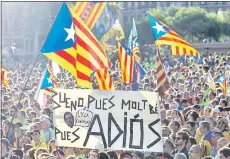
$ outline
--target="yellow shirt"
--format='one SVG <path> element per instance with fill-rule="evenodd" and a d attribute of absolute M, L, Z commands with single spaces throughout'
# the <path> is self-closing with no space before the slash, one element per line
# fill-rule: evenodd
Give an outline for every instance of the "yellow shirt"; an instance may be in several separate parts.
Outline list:
<path fill-rule="evenodd" d="M 47 149 L 47 144 L 46 146 L 45 142 L 40 141 L 40 142 L 36 144 L 34 141 L 32 144 L 33 148 L 38 149 L 38 148 L 42 148 Z"/>
<path fill-rule="evenodd" d="M 15 124 L 20 122 L 18 118 L 14 118 L 12 122 L 12 124 Z M 12 119 L 12 118 L 11 116 L 8 120 L 10 123 Z"/>
<path fill-rule="evenodd" d="M 200 131 L 198 127 L 196 131 L 195 138 L 197 143 L 200 143 L 202 136 Z"/>
<path fill-rule="evenodd" d="M 230 136 L 229 132 L 225 131 L 223 133 L 224 137 L 228 139 L 230 142 Z"/>
<path fill-rule="evenodd" d="M 203 157 L 206 156 L 210 156 L 211 149 L 212 147 L 209 141 L 205 140 L 201 140 L 199 144 L 203 151 Z"/>

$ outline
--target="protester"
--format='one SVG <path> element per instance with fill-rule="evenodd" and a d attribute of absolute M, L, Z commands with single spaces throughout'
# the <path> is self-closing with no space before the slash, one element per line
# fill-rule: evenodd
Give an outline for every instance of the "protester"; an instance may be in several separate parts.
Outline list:
<path fill-rule="evenodd" d="M 112 150 L 92 150 L 84 148 L 59 147 L 55 140 L 54 121 L 52 109 L 50 103 L 45 107 L 38 102 L 36 94 L 39 86 L 39 81 L 44 70 L 40 69 L 40 64 L 36 64 L 27 84 L 26 80 L 29 74 L 33 64 L 25 62 L 24 69 L 20 69 L 10 70 L 8 75 L 10 87 L 6 88 L 2 83 L 1 132 L 1 159 L 11 158 L 14 159 L 28 158 L 33 159 L 37 158 L 62 159 L 66 158 L 73 159 L 103 159 L 149 159 L 162 158 L 166 159 L 177 158 L 197 159 L 206 158 L 217 158 L 221 159 L 230 158 L 230 151 L 229 147 L 230 135 L 230 113 L 229 115 L 230 105 L 230 80 L 229 76 L 230 72 L 230 54 L 216 55 L 215 56 L 206 54 L 204 64 L 198 64 L 188 56 L 182 60 L 177 60 L 180 58 L 173 56 L 169 56 L 165 62 L 168 68 L 166 72 L 170 87 L 166 93 L 160 97 L 160 113 L 162 128 L 162 137 L 164 153 L 152 153 L 132 151 Z M 153 67 L 155 56 L 149 53 L 143 60 L 143 64 L 148 72 L 139 85 L 140 90 L 147 91 L 153 91 L 157 86 L 156 71 Z M 120 73 L 119 61 L 111 61 L 114 66 L 110 70 L 114 85 L 116 90 L 130 91 L 132 89 L 131 85 L 123 84 Z M 79 88 L 73 76 L 66 71 L 62 71 L 55 76 L 59 88 L 72 89 Z M 220 86 L 216 85 L 218 91 L 213 91 L 208 84 L 208 73 L 212 74 L 215 81 L 225 70 L 228 89 L 226 96 Z M 221 59 L 225 65 L 215 62 Z M 96 81 L 93 89 L 98 89 Z M 24 84 L 28 86 L 24 89 Z"/>

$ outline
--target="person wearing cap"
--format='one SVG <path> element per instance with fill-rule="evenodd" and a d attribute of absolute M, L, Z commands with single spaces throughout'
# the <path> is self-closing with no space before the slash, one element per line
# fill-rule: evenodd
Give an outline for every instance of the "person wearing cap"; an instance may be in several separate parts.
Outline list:
<path fill-rule="evenodd" d="M 40 148 L 46 148 L 47 150 L 47 146 L 46 143 L 40 140 L 40 131 L 39 130 L 35 130 L 31 132 L 32 142 L 33 148 L 37 149 Z"/>

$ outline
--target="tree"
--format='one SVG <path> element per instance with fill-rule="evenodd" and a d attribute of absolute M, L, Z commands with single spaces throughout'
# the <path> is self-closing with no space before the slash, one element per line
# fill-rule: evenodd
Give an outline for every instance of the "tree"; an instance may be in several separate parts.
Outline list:
<path fill-rule="evenodd" d="M 215 13 L 207 13 L 204 9 L 197 7 L 186 7 L 178 8 L 174 7 L 170 7 L 165 11 L 158 9 L 150 10 L 149 13 L 157 19 L 161 20 L 163 22 L 175 31 L 185 40 L 191 43 L 202 42 L 205 38 L 213 39 L 219 41 L 222 35 L 230 36 L 230 11 L 223 11 L 223 20 Z M 146 17 L 136 22 L 138 35 L 139 36 L 139 40 L 141 44 L 152 44 L 154 43 L 152 35 L 147 17 Z M 132 24 L 127 24 L 124 29 L 126 33 L 126 37 L 129 35 Z"/>
<path fill-rule="evenodd" d="M 222 33 L 222 24 L 221 20 L 218 16 L 218 15 L 211 13 L 210 13 L 207 15 L 208 21 L 205 34 L 203 35 L 206 36 L 209 38 L 213 38 L 215 41 L 219 41 L 219 39 Z"/>
<path fill-rule="evenodd" d="M 227 22 L 223 22 L 223 28 L 222 26 L 223 30 L 223 34 L 227 36 L 230 36 L 230 20 L 229 22 L 225 21 Z"/>
<path fill-rule="evenodd" d="M 227 10 L 223 12 L 223 18 L 222 31 L 224 35 L 229 36 L 230 36 L 230 10 Z"/>
<path fill-rule="evenodd" d="M 154 42 L 152 33 L 149 22 L 148 23 L 147 19 L 144 19 L 140 21 L 137 21 L 136 26 L 137 24 L 136 28 L 137 26 L 137 30 L 139 41 L 139 42 L 141 45 L 148 44 L 153 44 Z"/>
<path fill-rule="evenodd" d="M 171 17 L 174 17 L 177 12 L 178 12 L 179 8 L 174 6 L 170 6 L 166 11 L 167 15 Z"/>
<path fill-rule="evenodd" d="M 166 17 L 168 17 L 167 12 L 165 12 L 159 9 L 153 9 L 148 12 L 157 19 L 161 20 L 162 22 L 166 23 Z"/>

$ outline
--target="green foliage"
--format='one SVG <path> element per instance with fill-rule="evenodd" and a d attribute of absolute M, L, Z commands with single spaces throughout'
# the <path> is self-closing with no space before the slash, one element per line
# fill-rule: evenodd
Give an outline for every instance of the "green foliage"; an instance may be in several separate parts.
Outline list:
<path fill-rule="evenodd" d="M 206 36 L 210 38 L 212 38 L 217 41 L 219 41 L 219 39 L 222 33 L 222 29 L 223 25 L 220 18 L 219 19 L 218 15 L 211 13 L 207 15 L 208 21 L 206 32 Z"/>
<path fill-rule="evenodd" d="M 224 20 L 224 21 L 228 22 L 226 21 L 230 22 L 230 10 L 227 10 L 223 12 Z"/>
<path fill-rule="evenodd" d="M 191 43 L 201 42 L 207 38 L 213 39 L 219 41 L 221 36 L 230 36 L 230 10 L 223 11 L 223 16 L 221 17 L 215 13 L 207 13 L 204 9 L 197 7 L 190 7 L 186 8 L 184 7 L 180 8 L 174 7 L 170 7 L 165 11 L 158 9 L 150 9 L 149 12 L 151 15 L 160 20 L 166 24 L 174 30 L 187 41 Z M 153 39 L 149 24 L 146 17 L 136 22 L 138 35 L 139 36 L 139 40 L 141 44 L 153 44 Z M 131 24 L 127 24 L 124 29 L 126 33 L 126 37 L 128 37 L 131 26 Z"/>
<path fill-rule="evenodd" d="M 139 41 L 141 45 L 148 44 L 153 44 L 154 42 L 152 35 L 151 37 L 152 33 L 151 28 L 150 29 L 149 22 L 146 20 L 141 20 L 143 21 L 138 21 L 136 24 L 137 30 Z"/>
<path fill-rule="evenodd" d="M 227 22 L 223 22 L 223 34 L 229 36 L 230 36 L 230 28 L 229 30 L 230 26 L 230 21 L 225 21 Z"/>
<path fill-rule="evenodd" d="M 176 13 L 178 12 L 179 8 L 174 6 L 170 6 L 167 10 L 167 15 L 172 17 L 175 16 Z"/>
<path fill-rule="evenodd" d="M 150 10 L 149 13 L 157 19 L 161 20 L 162 22 L 166 23 L 165 19 L 168 15 L 167 16 L 167 12 L 165 12 L 159 9 L 152 9 L 154 10 Z"/>
<path fill-rule="evenodd" d="M 182 8 L 178 10 L 178 11 L 173 18 L 172 24 L 175 29 L 175 31 L 183 37 L 186 36 L 194 36 L 201 40 L 203 38 L 206 31 L 206 30 L 208 19 L 206 15 L 206 11 L 204 9 L 191 7 L 192 8 Z"/>

